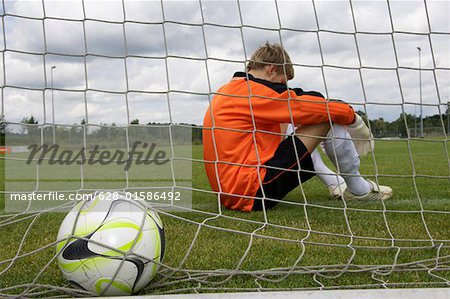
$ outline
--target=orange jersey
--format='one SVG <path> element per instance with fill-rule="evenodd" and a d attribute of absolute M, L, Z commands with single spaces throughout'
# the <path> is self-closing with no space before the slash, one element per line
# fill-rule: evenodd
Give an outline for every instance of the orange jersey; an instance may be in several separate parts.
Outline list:
<path fill-rule="evenodd" d="M 242 72 L 238 72 L 231 81 L 219 89 L 205 115 L 203 126 L 203 136 L 204 156 L 206 172 L 212 189 L 220 194 L 221 203 L 229 209 L 248 211 L 252 210 L 254 199 L 244 197 L 253 197 L 259 188 L 266 172 L 265 167 L 259 167 L 272 158 L 280 142 L 280 124 L 293 122 L 298 125 L 311 125 L 329 122 L 329 117 L 333 123 L 344 125 L 351 124 L 354 120 L 354 111 L 350 105 L 342 102 L 327 101 L 319 92 L 305 92 L 300 89 L 289 89 L 283 84 L 279 84 L 255 78 Z"/>

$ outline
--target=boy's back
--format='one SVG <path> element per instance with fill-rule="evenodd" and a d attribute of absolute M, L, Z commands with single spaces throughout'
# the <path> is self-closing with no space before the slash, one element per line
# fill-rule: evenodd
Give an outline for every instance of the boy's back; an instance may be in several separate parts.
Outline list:
<path fill-rule="evenodd" d="M 274 113 L 270 109 L 270 102 L 274 102 L 266 99 L 267 109 L 255 108 L 260 110 L 257 121 L 253 122 L 251 110 L 249 103 L 249 83 L 253 94 L 273 98 L 283 96 L 263 85 L 251 81 L 247 82 L 246 77 L 235 77 L 232 81 L 222 87 L 214 98 L 205 115 L 203 127 L 203 139 L 205 166 L 208 178 L 214 191 L 220 191 L 236 195 L 254 195 L 260 186 L 259 182 L 257 165 L 262 165 L 272 157 L 280 141 L 280 127 L 278 123 L 260 120 L 260 115 Z M 254 200 L 239 200 L 240 196 L 222 195 L 221 200 L 223 204 L 229 208 L 250 211 Z M 216 165 L 222 188 L 218 188 L 218 180 L 216 173 L 215 161 L 220 161 Z M 263 179 L 266 169 L 260 168 L 259 173 Z M 258 132 L 253 133 L 256 128 Z M 257 149 L 255 151 L 255 140 Z"/>

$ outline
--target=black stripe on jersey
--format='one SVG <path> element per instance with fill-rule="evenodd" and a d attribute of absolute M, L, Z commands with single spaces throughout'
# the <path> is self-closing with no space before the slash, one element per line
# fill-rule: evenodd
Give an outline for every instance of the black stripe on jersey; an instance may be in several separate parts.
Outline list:
<path fill-rule="evenodd" d="M 247 75 L 249 80 L 262 84 L 266 86 L 280 94 L 285 92 L 286 90 L 287 92 L 287 86 L 284 84 L 280 83 L 276 83 L 261 79 L 257 78 L 250 74 L 247 74 L 244 72 L 236 72 L 233 77 L 240 77 L 247 78 Z"/>
<path fill-rule="evenodd" d="M 252 75 L 244 72 L 236 72 L 233 77 L 238 77 L 247 78 L 247 74 L 249 80 L 262 84 L 268 87 L 276 92 L 280 94 L 286 92 L 288 89 L 288 87 L 284 84 L 271 82 L 263 79 L 256 78 Z M 289 88 L 291 90 L 295 92 L 297 96 L 306 95 L 316 96 L 319 97 L 324 98 L 324 97 L 320 92 L 312 91 L 303 91 L 303 89 L 299 88 Z"/>
<path fill-rule="evenodd" d="M 304 91 L 300 88 L 295 88 L 291 89 L 296 93 L 297 96 L 308 95 L 324 98 L 325 98 L 320 92 L 312 91 Z"/>

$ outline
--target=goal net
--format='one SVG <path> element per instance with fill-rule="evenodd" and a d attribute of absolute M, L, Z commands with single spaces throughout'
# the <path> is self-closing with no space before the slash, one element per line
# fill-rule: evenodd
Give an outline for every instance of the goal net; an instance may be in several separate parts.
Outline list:
<path fill-rule="evenodd" d="M 445 1 L 249 1 L 1 1 L 1 67 L 0 235 L 0 297 L 36 297 L 94 295 L 69 284 L 60 273 L 56 261 L 57 231 L 67 211 L 96 190 L 127 191 L 147 200 L 150 209 L 158 211 L 165 228 L 166 253 L 157 276 L 140 294 L 428 287 L 448 287 L 450 283 L 450 99 L 450 4 Z M 385 202 L 330 200 L 327 187 L 316 178 L 302 184 L 273 209 L 249 213 L 230 211 L 220 205 L 219 193 L 211 190 L 204 169 L 202 138 L 203 117 L 217 90 L 231 79 L 234 72 L 244 70 L 252 52 L 267 41 L 280 44 L 289 52 L 296 74 L 288 86 L 319 91 L 328 99 L 344 100 L 364 117 L 374 136 L 375 152 L 361 158 L 361 175 L 392 188 L 395 196 Z M 334 169 L 324 154 L 324 162 Z"/>

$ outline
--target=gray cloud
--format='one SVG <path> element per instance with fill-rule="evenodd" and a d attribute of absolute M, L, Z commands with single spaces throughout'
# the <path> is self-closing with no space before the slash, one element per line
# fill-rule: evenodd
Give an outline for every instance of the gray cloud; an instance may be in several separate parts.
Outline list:
<path fill-rule="evenodd" d="M 394 33 L 396 59 L 391 34 L 355 34 L 349 2 L 315 2 L 320 30 L 342 31 L 351 35 L 323 32 L 304 32 L 317 29 L 312 1 L 239 1 L 202 1 L 200 6 L 198 1 L 165 1 L 162 8 L 160 1 L 124 1 L 124 8 L 121 1 L 84 1 L 86 18 L 92 19 L 85 22 L 87 54 L 82 20 L 84 16 L 82 1 L 45 1 L 43 8 L 40 1 L 6 1 L 6 13 L 38 18 L 49 17 L 44 21 L 5 16 L 6 45 L 8 50 L 5 54 L 6 83 L 10 86 L 37 89 L 32 91 L 9 87 L 5 88 L 4 104 L 6 120 L 19 122 L 24 116 L 35 115 L 41 122 L 51 122 L 50 68 L 55 65 L 54 75 L 56 123 L 76 124 L 87 117 L 91 123 L 112 123 L 123 124 L 138 117 L 142 123 L 170 121 L 167 96 L 170 100 L 172 121 L 201 124 L 208 102 L 208 96 L 191 94 L 213 92 L 229 80 L 234 71 L 244 70 L 244 63 L 255 49 L 266 41 L 283 43 L 295 64 L 296 78 L 289 84 L 293 87 L 300 86 L 307 90 L 328 91 L 329 98 L 339 98 L 359 105 L 365 102 L 402 104 L 402 101 L 418 103 L 418 46 L 422 47 L 422 65 L 424 69 L 450 67 L 449 34 L 432 34 L 429 41 L 428 35 Z M 352 1 L 357 32 L 387 33 L 392 31 L 386 2 L 372 1 Z M 428 24 L 423 3 L 398 1 L 391 3 L 394 30 L 415 33 L 428 33 Z M 450 98 L 450 71 L 446 70 L 423 71 L 423 102 L 429 104 L 445 104 Z M 449 3 L 444 1 L 426 2 L 432 31 L 450 32 Z M 387 110 L 385 106 L 367 105 L 369 116 L 394 120 L 403 111 L 399 105 Z M 231 28 L 210 25 L 198 26 L 175 24 L 179 22 L 201 25 L 203 16 L 205 22 L 230 26 L 241 26 L 241 15 L 243 27 Z M 355 36 L 358 43 L 362 67 L 363 86 L 360 81 Z M 326 67 L 322 70 L 318 66 L 322 64 L 318 36 L 325 63 L 353 69 Z M 436 106 L 424 109 L 426 114 L 438 113 Z M 396 72 L 397 62 L 400 68 L 398 72 L 403 95 L 402 99 Z M 168 55 L 183 56 L 185 59 L 166 57 L 165 41 Z M 86 88 L 106 90 L 106 92 L 86 91 Z M 406 105 L 407 112 L 414 112 L 415 107 Z M 128 89 L 136 92 L 128 92 L 128 111 L 125 93 Z M 143 58 L 131 57 L 124 60 L 125 53 Z M 31 54 L 16 53 L 9 50 L 25 51 Z M 430 39 L 434 52 L 434 62 L 431 54 Z M 45 46 L 47 51 L 61 55 L 45 54 Z M 385 70 L 370 68 L 395 68 Z M 123 32 L 125 27 L 126 47 Z"/>
<path fill-rule="evenodd" d="M 238 26 L 241 24 L 239 14 L 239 9 L 237 1 L 223 1 L 202 1 L 203 14 L 205 22 L 209 23 L 225 25 L 232 26 Z"/>

